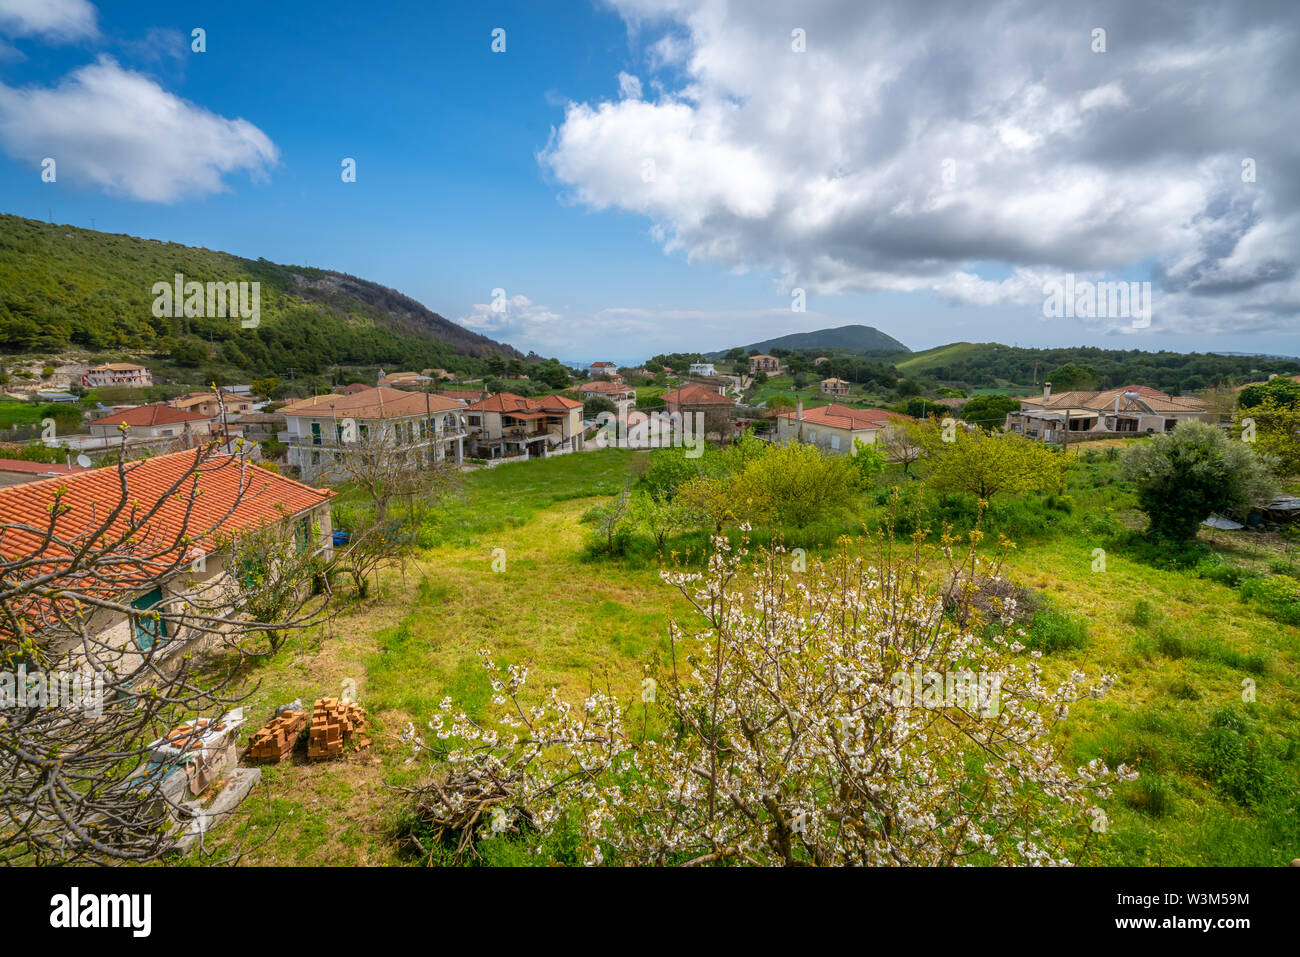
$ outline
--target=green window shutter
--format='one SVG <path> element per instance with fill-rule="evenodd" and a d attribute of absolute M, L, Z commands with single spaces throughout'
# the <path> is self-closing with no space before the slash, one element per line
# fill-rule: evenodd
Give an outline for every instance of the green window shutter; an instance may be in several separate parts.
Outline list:
<path fill-rule="evenodd" d="M 166 621 L 160 618 L 156 620 L 144 614 L 132 617 L 134 638 L 138 648 L 142 651 L 149 651 L 157 641 L 163 641 L 167 639 Z M 144 612 L 150 611 L 162 602 L 163 595 L 160 586 L 132 601 L 132 607 Z"/>

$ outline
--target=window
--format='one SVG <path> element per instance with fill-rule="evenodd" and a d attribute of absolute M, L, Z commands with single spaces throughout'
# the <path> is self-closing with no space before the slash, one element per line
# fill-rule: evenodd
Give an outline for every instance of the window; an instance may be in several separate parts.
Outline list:
<path fill-rule="evenodd" d="M 341 444 L 343 440 L 343 428 L 342 424 L 335 424 L 336 438 L 336 443 Z"/>
<path fill-rule="evenodd" d="M 363 423 L 359 425 L 359 433 L 362 440 L 368 439 L 368 424 Z"/>
<path fill-rule="evenodd" d="M 160 618 L 156 620 L 142 614 L 133 616 L 133 636 L 139 650 L 148 652 L 156 642 L 165 640 L 167 636 L 166 621 Z M 132 607 L 144 612 L 150 611 L 163 602 L 162 590 L 159 586 L 132 601 Z"/>
<path fill-rule="evenodd" d="M 322 445 L 321 427 L 318 422 L 312 422 L 311 427 L 312 445 Z"/>
<path fill-rule="evenodd" d="M 831 448 L 837 451 L 841 448 L 840 438 L 838 435 L 831 435 Z"/>

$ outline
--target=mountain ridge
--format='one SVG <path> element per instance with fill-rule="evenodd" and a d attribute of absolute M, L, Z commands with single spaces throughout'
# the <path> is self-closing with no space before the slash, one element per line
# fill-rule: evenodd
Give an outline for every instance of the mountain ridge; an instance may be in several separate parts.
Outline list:
<path fill-rule="evenodd" d="M 815 349 L 842 349 L 858 353 L 889 352 L 911 353 L 910 349 L 898 340 L 874 327 L 861 324 L 850 324 L 843 326 L 789 334 L 749 344 L 741 347 L 747 352 L 753 348 L 765 353 L 774 348 L 783 348 L 792 350 Z M 719 358 L 725 355 L 726 349 L 707 354 L 707 358 Z"/>

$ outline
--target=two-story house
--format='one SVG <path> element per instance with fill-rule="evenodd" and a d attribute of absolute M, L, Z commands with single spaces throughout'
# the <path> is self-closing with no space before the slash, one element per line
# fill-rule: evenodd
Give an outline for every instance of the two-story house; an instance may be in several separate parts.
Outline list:
<path fill-rule="evenodd" d="M 583 446 L 582 402 L 556 395 L 528 398 L 511 393 L 500 393 L 483 398 L 466 406 L 464 413 L 467 428 L 471 434 L 470 445 L 474 457 L 486 459 L 545 456 L 582 450 Z"/>
<path fill-rule="evenodd" d="M 382 441 L 408 448 L 413 457 L 431 469 L 450 460 L 458 464 L 463 461 L 466 435 L 460 403 L 437 395 L 377 387 L 348 395 L 328 394 L 297 400 L 279 410 L 287 426 L 279 438 L 289 445 L 288 464 L 299 469 L 304 481 L 329 481 L 341 478 L 340 466 L 351 444 Z"/>

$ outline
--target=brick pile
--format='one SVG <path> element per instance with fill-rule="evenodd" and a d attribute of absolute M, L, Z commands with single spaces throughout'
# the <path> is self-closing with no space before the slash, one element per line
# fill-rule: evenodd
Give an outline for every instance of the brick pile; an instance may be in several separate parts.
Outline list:
<path fill-rule="evenodd" d="M 341 756 L 345 745 L 356 739 L 358 747 L 368 747 L 371 741 L 364 733 L 366 725 L 366 711 L 357 703 L 331 698 L 322 698 L 315 701 L 309 732 L 308 747 L 308 759 L 313 760 L 324 760 Z"/>
<path fill-rule="evenodd" d="M 286 710 L 255 732 L 250 741 L 247 759 L 252 763 L 278 763 L 288 757 L 294 749 L 307 723 L 307 714 L 302 711 Z"/>

